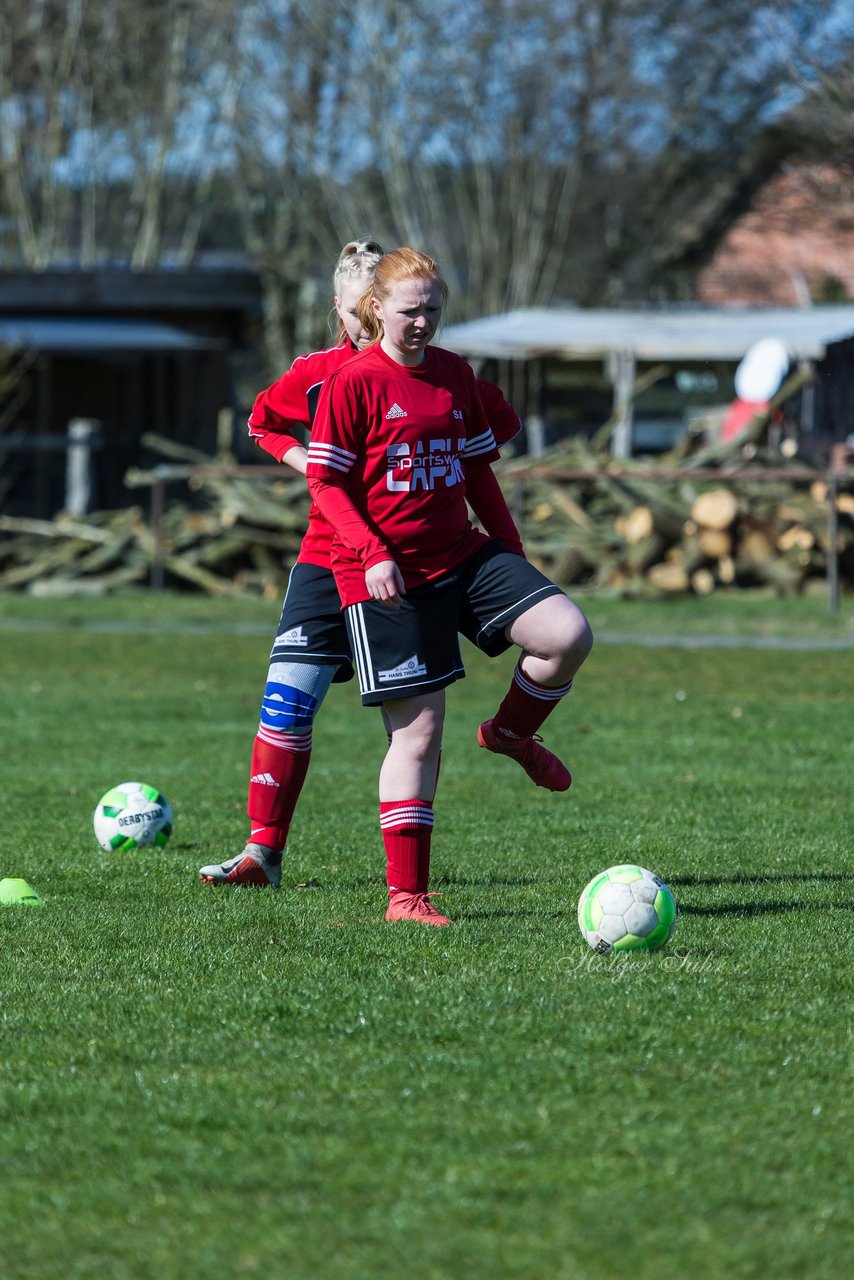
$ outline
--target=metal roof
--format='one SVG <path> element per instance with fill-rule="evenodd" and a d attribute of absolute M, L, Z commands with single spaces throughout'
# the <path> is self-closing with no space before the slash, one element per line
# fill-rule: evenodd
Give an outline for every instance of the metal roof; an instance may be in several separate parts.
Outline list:
<path fill-rule="evenodd" d="M 559 309 L 521 309 L 444 328 L 438 343 L 468 358 L 527 359 L 551 354 L 568 360 L 603 357 L 613 352 L 630 352 L 639 360 L 740 360 L 751 345 L 762 338 L 779 338 L 794 359 L 821 359 L 830 343 L 854 336 L 854 305 L 826 306 L 803 308 L 727 308 L 607 310 Z"/>
<path fill-rule="evenodd" d="M 114 351 L 170 351 L 219 349 L 227 345 L 220 339 L 198 335 L 174 326 L 142 319 L 65 316 L 56 317 L 7 315 L 0 314 L 0 346 L 47 352 L 78 354 L 104 353 Z"/>

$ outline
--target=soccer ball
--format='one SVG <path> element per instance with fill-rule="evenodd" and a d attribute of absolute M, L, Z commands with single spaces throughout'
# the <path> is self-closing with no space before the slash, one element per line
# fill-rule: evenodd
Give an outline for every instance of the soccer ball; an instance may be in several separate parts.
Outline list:
<path fill-rule="evenodd" d="M 160 848 L 166 845 L 172 830 L 173 816 L 166 798 L 155 788 L 141 782 L 124 782 L 113 788 L 102 797 L 95 810 L 93 820 L 95 835 L 100 847 L 107 851 L 121 851 L 153 846 Z"/>
<path fill-rule="evenodd" d="M 641 950 L 651 951 L 663 946 L 670 938 L 675 927 L 677 911 L 673 895 L 665 883 L 650 871 L 635 865 L 617 865 L 599 873 L 584 888 L 578 903 L 578 921 L 581 932 L 588 944 L 600 954 Z"/>

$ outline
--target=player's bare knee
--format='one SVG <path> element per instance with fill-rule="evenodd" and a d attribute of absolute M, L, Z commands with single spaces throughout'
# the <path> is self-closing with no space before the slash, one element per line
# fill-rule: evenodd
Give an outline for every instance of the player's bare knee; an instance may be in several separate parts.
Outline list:
<path fill-rule="evenodd" d="M 581 612 L 577 611 L 578 616 L 576 625 L 571 631 L 569 638 L 568 652 L 570 652 L 578 659 L 579 665 L 589 656 L 593 646 L 593 635 L 592 630 L 586 618 Z"/>
<path fill-rule="evenodd" d="M 578 668 L 587 658 L 593 646 L 593 634 L 585 615 L 567 596 L 556 595 L 543 602 L 543 606 L 536 614 L 534 609 L 522 620 L 524 629 L 520 627 L 511 636 L 527 652 L 544 660 Z"/>

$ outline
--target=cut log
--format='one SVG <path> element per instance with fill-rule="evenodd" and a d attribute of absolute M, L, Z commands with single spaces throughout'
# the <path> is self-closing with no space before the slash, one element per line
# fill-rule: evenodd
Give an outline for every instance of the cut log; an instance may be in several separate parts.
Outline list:
<path fill-rule="evenodd" d="M 708 568 L 702 568 L 695 571 L 690 577 L 690 585 L 695 594 L 703 596 L 709 595 L 714 591 L 716 584 L 714 575 Z"/>
<path fill-rule="evenodd" d="M 697 543 L 703 554 L 711 560 L 718 560 L 730 554 L 732 549 L 732 536 L 728 530 L 722 530 L 703 527 L 697 529 Z"/>
<path fill-rule="evenodd" d="M 705 553 L 700 544 L 699 536 L 685 538 L 682 543 L 669 548 L 666 554 L 666 560 L 670 563 L 680 566 L 688 578 L 697 570 L 702 567 L 706 567 L 709 558 Z"/>
<path fill-rule="evenodd" d="M 744 529 L 740 537 L 738 548 L 738 557 L 753 564 L 761 564 L 772 560 L 775 547 L 774 537 L 767 531 L 758 527 Z"/>
<path fill-rule="evenodd" d="M 729 586 L 735 582 L 736 576 L 736 571 L 735 562 L 731 555 L 725 555 L 719 560 L 717 566 L 717 576 L 718 580 L 722 585 Z"/>
<path fill-rule="evenodd" d="M 738 513 L 738 499 L 730 489 L 715 489 L 701 494 L 695 499 L 691 507 L 691 517 L 698 526 L 720 531 L 729 529 L 734 522 Z"/>
<path fill-rule="evenodd" d="M 560 585 L 570 586 L 583 581 L 590 576 L 591 571 L 595 566 L 595 561 L 580 548 L 575 546 L 569 546 L 553 560 L 549 568 L 549 576 L 552 580 Z"/>
<path fill-rule="evenodd" d="M 628 544 L 633 545 L 641 543 L 650 538 L 654 531 L 654 521 L 651 509 L 646 506 L 637 506 L 621 520 L 622 534 Z"/>
<path fill-rule="evenodd" d="M 808 551 L 815 545 L 815 535 L 811 530 L 800 525 L 793 525 L 779 535 L 776 541 L 777 549 L 785 553 L 793 550 Z"/>
<path fill-rule="evenodd" d="M 104 573 L 96 576 L 69 578 L 61 576 L 38 580 L 29 585 L 28 594 L 37 598 L 100 597 L 135 583 L 143 582 L 148 573 L 148 568 L 144 563 L 133 565 L 124 565 L 109 573 Z"/>
<path fill-rule="evenodd" d="M 592 532 L 595 527 L 594 522 L 581 505 L 560 487 L 554 485 L 550 497 L 556 508 L 585 531 Z"/>
<path fill-rule="evenodd" d="M 662 593 L 671 594 L 683 593 L 688 590 L 690 582 L 689 576 L 681 564 L 670 562 L 661 562 L 650 567 L 647 574 L 647 578 L 651 585 Z"/>

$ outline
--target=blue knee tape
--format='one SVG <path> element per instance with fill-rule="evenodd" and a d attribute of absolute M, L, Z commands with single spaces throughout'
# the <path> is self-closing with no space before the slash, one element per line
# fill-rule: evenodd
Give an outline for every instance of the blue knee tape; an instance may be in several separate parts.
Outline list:
<path fill-rule="evenodd" d="M 307 692 L 288 685 L 270 681 L 266 686 L 264 697 L 262 702 L 260 720 L 265 727 L 280 732 L 291 732 L 301 729 L 310 729 L 320 703 L 318 698 Z"/>

